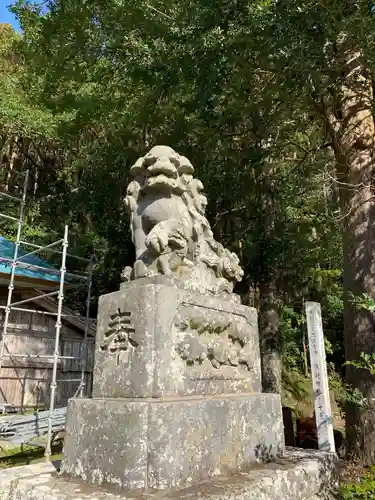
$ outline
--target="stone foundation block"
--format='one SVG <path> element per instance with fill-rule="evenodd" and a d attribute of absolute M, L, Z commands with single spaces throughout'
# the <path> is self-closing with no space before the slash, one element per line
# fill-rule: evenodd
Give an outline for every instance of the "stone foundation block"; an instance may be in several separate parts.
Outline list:
<path fill-rule="evenodd" d="M 261 371 L 257 317 L 256 310 L 242 305 L 234 300 L 205 294 L 199 294 L 177 287 L 174 282 L 154 278 L 150 280 L 138 280 L 123 285 L 120 291 L 102 296 L 99 301 L 93 391 L 93 398 L 135 398 L 255 392 L 261 392 Z"/>
<path fill-rule="evenodd" d="M 62 471 L 72 477 L 77 477 L 93 485 L 110 484 L 122 489 L 154 488 L 159 489 L 172 488 L 188 483 L 194 483 L 221 474 L 242 470 L 253 463 L 273 459 L 283 450 L 284 440 L 280 396 L 271 394 L 255 394 L 251 395 L 236 395 L 158 399 L 127 400 L 121 399 L 75 399 L 70 401 L 68 414 Z"/>
<path fill-rule="evenodd" d="M 57 474 L 51 464 L 41 469 L 39 464 L 0 471 L 0 499 L 5 500 L 133 500 L 138 497 L 147 500 L 194 500 L 198 499 L 213 500 L 334 500 L 337 483 L 337 472 L 339 460 L 336 455 L 317 451 L 288 449 L 283 457 L 270 464 L 260 465 L 229 477 L 219 476 L 195 485 L 168 491 L 155 492 L 150 491 L 116 493 L 115 489 L 88 485 L 79 480 L 72 480 Z"/>

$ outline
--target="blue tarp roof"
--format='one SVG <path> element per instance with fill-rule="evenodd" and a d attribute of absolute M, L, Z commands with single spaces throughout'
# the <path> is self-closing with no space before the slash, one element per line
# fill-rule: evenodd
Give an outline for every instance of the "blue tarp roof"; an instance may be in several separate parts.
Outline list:
<path fill-rule="evenodd" d="M 32 267 L 28 267 L 17 264 L 15 272 L 16 276 L 39 280 L 58 282 L 60 281 L 60 274 L 57 272 L 58 270 L 45 261 L 34 254 L 20 260 L 20 263 L 24 263 L 30 265 L 41 267 L 45 269 L 35 269 Z M 11 274 L 11 262 L 2 261 L 1 258 L 6 258 L 12 260 L 14 255 L 15 244 L 1 236 L 0 237 L 0 274 Z M 28 253 L 25 249 L 19 246 L 18 257 L 20 257 Z"/>

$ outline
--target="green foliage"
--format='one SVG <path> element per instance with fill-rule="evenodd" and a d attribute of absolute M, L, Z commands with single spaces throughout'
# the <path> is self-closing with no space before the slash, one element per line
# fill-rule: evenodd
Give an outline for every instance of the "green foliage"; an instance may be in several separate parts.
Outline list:
<path fill-rule="evenodd" d="M 322 304 L 327 360 L 339 371 L 345 359 L 343 346 L 342 227 L 333 157 L 328 146 L 330 142 L 319 105 L 331 101 L 341 76 L 332 65 L 337 34 L 347 28 L 354 29 L 369 55 L 373 47 L 373 22 L 365 9 L 349 12 L 340 0 L 291 2 L 255 1 L 158 1 L 155 5 L 145 1 L 93 0 L 84 2 L 55 0 L 48 2 L 48 11 L 38 2 L 18 0 L 13 9 L 19 17 L 24 33 L 22 39 L 8 32 L 5 39 L 4 71 L 0 80 L 0 134 L 4 135 L 2 175 L 10 190 L 20 193 L 20 175 L 29 167 L 32 176 L 25 221 L 25 234 L 32 240 L 52 241 L 67 222 L 71 230 L 70 251 L 82 256 L 96 252 L 93 298 L 118 288 L 121 269 L 134 261 L 127 216 L 122 202 L 131 164 L 155 143 L 167 143 L 190 159 L 204 183 L 209 198 L 208 215 L 216 238 L 239 253 L 246 275 L 236 291 L 247 298 L 250 287 L 257 292 L 263 282 L 275 280 L 275 298 L 281 310 L 280 340 L 286 398 L 308 398 L 304 373 L 303 336 L 307 337 L 303 316 L 303 300 L 316 300 Z M 0 227 L 4 235 L 11 235 L 14 228 L 6 223 Z M 74 304 L 83 304 L 80 294 Z"/>
<path fill-rule="evenodd" d="M 282 394 L 281 394 L 283 406 L 290 407 L 295 407 L 296 403 L 304 403 L 308 405 L 312 405 L 311 394 L 311 380 L 301 374 L 300 370 L 295 370 L 287 369 L 284 364 L 282 372 Z"/>
<path fill-rule="evenodd" d="M 0 121 L 2 133 L 22 135 L 24 137 L 38 137 L 40 141 L 49 138 L 56 138 L 56 131 L 57 121 L 49 110 L 43 106 L 30 99 L 22 85 L 22 80 L 25 73 L 22 59 L 15 50 L 15 44 L 20 42 L 20 36 L 14 31 L 10 25 L 0 24 Z"/>
<path fill-rule="evenodd" d="M 349 360 L 345 362 L 346 365 L 355 367 L 356 368 L 363 369 L 369 371 L 371 375 L 375 375 L 375 353 L 371 354 L 366 353 L 362 352 L 360 356 L 360 360 Z"/>
<path fill-rule="evenodd" d="M 150 146 L 158 142 L 170 144 L 190 159 L 204 182 L 210 203 L 208 213 L 216 238 L 240 254 L 245 270 L 245 279 L 238 289 L 241 294 L 276 274 L 280 274 L 279 295 L 286 294 L 285 303 L 303 288 L 318 263 L 324 268 L 340 265 L 341 258 L 339 226 L 332 214 L 337 207 L 322 170 L 331 172 L 333 161 L 321 145 L 324 141 L 319 128 L 296 99 L 289 107 L 285 86 L 273 86 L 272 69 L 267 65 L 259 44 L 274 16 L 273 7 L 262 2 L 241 2 L 235 6 L 221 1 L 209 6 L 205 2 L 185 3 L 161 2 L 156 11 L 143 2 L 124 5 L 119 1 L 85 3 L 53 1 L 48 11 L 42 11 L 38 3 L 19 1 L 14 8 L 24 29 L 24 38 L 16 44 L 16 51 L 28 66 L 22 77 L 22 89 L 29 98 L 56 121 L 49 128 L 62 146 L 62 154 L 55 152 L 57 168 L 45 184 L 51 192 L 47 194 L 41 184 L 35 195 L 40 217 L 33 222 L 47 230 L 62 228 L 62 222 L 68 222 L 74 231 L 74 247 L 85 254 L 91 246 L 99 255 L 95 294 L 117 287 L 121 268 L 132 263 L 133 255 L 127 221 L 122 202 L 131 164 Z"/>
<path fill-rule="evenodd" d="M 344 382 L 341 376 L 335 371 L 331 371 L 329 374 L 329 385 L 330 391 L 334 394 L 335 400 L 339 407 L 342 413 L 344 414 L 347 407 L 347 405 L 351 405 L 364 408 L 367 407 L 367 402 L 362 393 L 356 388 L 354 389 Z"/>
<path fill-rule="evenodd" d="M 333 363 L 333 370 L 339 372 L 344 361 L 343 349 L 343 337 L 342 333 L 343 327 L 343 294 L 342 285 L 340 281 L 341 271 L 337 269 L 328 269 L 315 268 L 305 270 L 304 283 L 304 290 L 309 299 L 319 301 L 322 307 L 323 327 L 325 338 L 325 350 L 329 363 Z M 279 328 L 281 344 L 281 352 L 284 365 L 287 369 L 305 371 L 304 363 L 303 340 L 308 348 L 307 329 L 305 322 L 305 315 L 303 302 L 294 300 L 282 309 Z"/>
<path fill-rule="evenodd" d="M 279 329 L 281 350 L 282 359 L 284 367 L 292 372 L 297 372 L 302 370 L 303 366 L 302 334 L 304 326 L 303 317 L 301 312 L 291 307 L 284 307 L 282 311 L 280 325 Z"/>
<path fill-rule="evenodd" d="M 373 298 L 369 295 L 365 293 L 363 293 L 359 296 L 355 296 L 355 295 L 351 293 L 350 296 L 350 302 L 353 307 L 357 310 L 366 310 L 371 312 L 375 312 L 375 303 Z"/>
<path fill-rule="evenodd" d="M 375 467 L 371 467 L 366 474 L 357 481 L 348 483 L 341 486 L 338 498 L 345 500 L 353 499 L 362 500 L 372 500 L 375 496 Z"/>

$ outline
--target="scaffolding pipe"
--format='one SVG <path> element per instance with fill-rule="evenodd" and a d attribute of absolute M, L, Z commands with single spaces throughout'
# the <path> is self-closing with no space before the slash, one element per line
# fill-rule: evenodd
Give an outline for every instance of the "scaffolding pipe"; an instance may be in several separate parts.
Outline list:
<path fill-rule="evenodd" d="M 39 299 L 48 297 L 56 295 L 60 294 L 59 293 L 59 291 L 54 291 L 42 295 L 34 296 L 33 297 L 12 303 L 8 306 L 11 310 L 14 306 L 16 306 L 30 302 L 32 302 Z"/>
<path fill-rule="evenodd" d="M 65 227 L 63 243 L 63 249 L 61 266 L 60 285 L 58 299 L 58 311 L 56 323 L 55 348 L 54 351 L 54 360 L 52 374 L 50 401 L 50 405 L 48 421 L 48 427 L 47 440 L 45 454 L 47 460 L 51 455 L 52 428 L 53 426 L 53 410 L 54 410 L 57 380 L 57 368 L 59 356 L 60 330 L 61 332 L 61 318 L 63 302 L 64 286 L 64 282 L 66 270 L 66 256 L 68 244 L 68 226 L 66 225 Z"/>
<path fill-rule="evenodd" d="M 22 198 L 17 197 L 7 194 L 9 193 L 2 192 L 1 191 L 0 196 L 3 196 L 15 201 L 20 202 L 21 202 Z"/>
<path fill-rule="evenodd" d="M 89 276 L 86 303 L 86 313 L 85 322 L 84 339 L 81 345 L 80 353 L 81 361 L 81 377 L 79 393 L 81 398 L 83 397 L 84 391 L 86 385 L 85 378 L 86 366 L 87 362 L 86 357 L 88 357 L 88 351 L 87 344 L 89 327 L 90 315 L 90 307 L 91 299 L 92 283 L 93 261 L 93 255 L 91 255 L 89 266 L 88 278 Z"/>
<path fill-rule="evenodd" d="M 63 240 L 61 239 L 44 247 L 40 248 L 38 248 L 23 255 L 18 258 L 18 262 L 20 262 L 20 259 L 22 259 L 36 254 L 42 250 L 42 249 L 44 250 L 49 249 L 61 243 L 62 243 Z"/>
<path fill-rule="evenodd" d="M 66 382 L 68 383 L 79 382 L 82 380 L 80 379 L 59 379 L 55 381 L 58 382 Z"/>
<path fill-rule="evenodd" d="M 32 313 L 37 313 L 42 315 L 55 316 L 57 315 L 57 312 L 52 312 L 34 309 L 23 308 L 15 307 L 12 304 L 10 307 L 12 311 L 16 311 Z M 80 319 L 81 319 L 83 322 L 85 317 L 76 313 L 78 314 L 62 314 L 62 317 L 70 317 Z M 0 310 L 2 309 L 6 309 L 6 306 L 0 305 Z M 93 318 L 89 318 L 92 322 L 96 320 Z M 38 296 L 38 299 L 42 297 L 44 299 L 45 295 L 42 296 Z M 38 300 L 34 297 L 33 298 L 34 300 Z"/>
<path fill-rule="evenodd" d="M 28 242 L 22 241 L 20 241 L 21 245 L 28 246 L 42 250 L 47 250 L 54 253 L 61 254 L 62 254 L 62 252 L 58 250 L 47 249 L 49 248 L 47 247 L 43 247 L 43 246 Z M 67 257 L 69 257 L 86 262 L 90 262 L 90 259 L 78 256 L 76 256 L 67 252 Z"/>
<path fill-rule="evenodd" d="M 0 217 L 2 217 L 2 218 L 16 222 L 18 222 L 19 219 L 16 218 L 11 216 L 5 215 L 7 214 L 0 213 Z"/>
<path fill-rule="evenodd" d="M 26 198 L 28 185 L 28 171 L 27 169 L 25 176 L 23 191 L 22 197 L 20 205 L 18 222 L 17 229 L 16 240 L 14 248 L 13 260 L 11 266 L 10 280 L 8 290 L 7 305 L 6 305 L 4 322 L 3 326 L 2 335 L 0 346 L 0 368 L 1 368 L 4 352 L 6 345 L 6 340 L 10 311 L 10 307 L 12 300 L 12 296 L 14 287 L 15 273 L 20 243 L 21 234 L 23 221 L 23 215 L 26 202 Z"/>
<path fill-rule="evenodd" d="M 53 359 L 54 355 L 53 354 L 49 355 L 45 355 L 27 354 L 18 354 L 6 353 L 5 355 L 4 353 L 4 358 L 11 358 L 15 357 L 22 358 L 20 357 L 29 358 L 36 358 L 49 359 Z M 81 359 L 79 357 L 71 356 L 60 356 L 59 354 L 58 358 L 61 359 L 73 360 L 77 360 Z"/>
<path fill-rule="evenodd" d="M 17 263 L 18 266 L 26 268 L 31 268 L 37 270 L 41 270 L 47 273 L 57 274 L 61 274 L 61 270 L 48 268 L 45 267 L 26 263 L 19 261 Z M 74 273 L 66 272 L 65 275 L 69 277 L 74 277 L 78 279 L 87 280 L 87 276 L 75 274 Z M 14 260 L 4 257 L 0 257 L 0 262 L 8 262 L 12 263 L 13 261 Z"/>
<path fill-rule="evenodd" d="M 28 186 L 29 172 L 26 171 L 22 198 L 13 197 L 4 193 L 0 194 L 14 200 L 20 201 L 19 215 L 18 219 L 1 213 L 0 217 L 17 222 L 17 232 L 14 250 L 13 258 L 0 257 L 0 262 L 10 262 L 10 279 L 8 289 L 7 306 L 0 305 L 0 310 L 5 310 L 5 315 L 0 343 L 0 369 L 4 359 L 20 358 L 52 361 L 52 377 L 51 384 L 47 439 L 45 453 L 46 460 L 51 456 L 51 452 L 53 429 L 53 415 L 55 410 L 57 382 L 79 383 L 74 396 L 82 395 L 85 387 L 86 358 L 89 342 L 88 333 L 93 319 L 89 317 L 91 297 L 93 265 L 93 255 L 88 259 L 68 253 L 68 226 L 65 226 L 64 237 L 63 239 L 50 244 L 45 247 L 21 240 L 21 235 L 23 223 L 23 218 Z M 9 325 L 9 317 L 12 311 L 20 311 L 51 316 L 56 316 L 56 327 L 54 351 L 53 355 L 37 354 L 13 354 L 9 353 L 6 342 Z M 15 283 L 17 265 L 23 268 L 38 270 L 48 273 L 59 275 L 58 291 L 54 291 L 12 303 L 12 299 Z M 76 318 L 81 321 L 85 321 L 84 336 L 79 357 L 73 356 L 63 356 L 59 354 L 59 348 L 62 324 L 61 317 Z M 88 282 L 88 286 L 85 317 L 78 314 L 62 314 L 65 281 L 67 277 L 71 277 Z M 41 251 L 53 252 L 62 255 L 60 270 L 48 268 L 21 261 L 27 257 L 38 253 Z M 81 361 L 81 379 L 57 379 L 58 366 L 62 360 L 68 360 Z M 22 308 L 17 306 L 41 299 L 54 296 L 58 293 L 58 300 L 57 313 L 35 309 Z M 67 272 L 66 263 L 68 256 L 84 262 L 90 262 L 86 275 Z M 34 249 L 24 255 L 19 255 L 21 245 L 27 245 Z M 62 251 L 52 248 L 62 242 Z M 70 287 L 84 285 L 68 283 Z M 87 350 L 83 356 L 83 349 Z M 4 404 L 9 407 L 14 405 Z"/>
<path fill-rule="evenodd" d="M 0 194 L 10 199 L 20 201 L 19 215 L 18 219 L 1 213 L 0 217 L 17 222 L 17 232 L 14 250 L 13 258 L 0 257 L 0 262 L 10 262 L 10 279 L 8 289 L 7 306 L 0 305 L 0 310 L 5 310 L 2 336 L 0 340 L 0 369 L 3 360 L 15 358 L 50 360 L 53 364 L 52 371 L 47 440 L 45 452 L 46 460 L 51 456 L 51 450 L 53 430 L 53 417 L 56 400 L 57 382 L 79 383 L 74 396 L 82 395 L 85 387 L 86 358 L 87 352 L 83 356 L 83 349 L 87 348 L 89 342 L 88 333 L 93 319 L 89 317 L 91 297 L 93 264 L 93 256 L 88 259 L 68 253 L 68 226 L 65 226 L 64 237 L 63 239 L 50 244 L 45 247 L 21 240 L 21 235 L 23 223 L 23 218 L 28 186 L 29 172 L 26 171 L 22 198 L 17 198 L 5 193 Z M 52 316 L 56 316 L 56 327 L 54 353 L 50 355 L 38 354 L 13 354 L 9 353 L 6 343 L 9 324 L 9 317 L 12 311 L 18 311 Z M 48 273 L 59 275 L 59 290 L 47 293 L 12 303 L 12 299 L 15 282 L 17 265 L 23 268 L 38 270 Z M 63 356 L 59 354 L 59 348 L 62 324 L 61 317 L 76 318 L 81 321 L 85 320 L 84 337 L 79 357 L 71 356 Z M 78 314 L 62 314 L 65 281 L 67 277 L 88 281 L 88 287 L 86 305 L 86 314 L 84 318 Z M 41 251 L 53 252 L 62 255 L 60 270 L 49 268 L 21 261 L 27 257 L 38 253 Z M 58 366 L 61 360 L 73 360 L 81 362 L 81 379 L 57 379 Z M 35 309 L 22 308 L 17 306 L 40 299 L 54 296 L 58 293 L 58 300 L 57 313 Z M 68 256 L 84 262 L 89 262 L 89 267 L 86 275 L 67 272 L 66 267 L 66 261 Z M 35 249 L 23 255 L 19 255 L 21 245 L 26 245 Z M 52 248 L 62 242 L 62 251 Z M 80 285 L 69 283 L 71 287 Z M 15 406 L 6 404 L 6 406 Z"/>

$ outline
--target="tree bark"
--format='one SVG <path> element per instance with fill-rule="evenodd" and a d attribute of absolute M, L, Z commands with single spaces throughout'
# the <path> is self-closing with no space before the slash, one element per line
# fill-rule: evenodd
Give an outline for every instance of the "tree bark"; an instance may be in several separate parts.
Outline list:
<path fill-rule="evenodd" d="M 338 51 L 337 61 L 341 74 L 341 81 L 336 111 L 337 122 L 335 124 L 331 116 L 330 123 L 333 134 L 333 147 L 335 154 L 343 224 L 344 268 L 344 341 L 347 360 L 359 360 L 361 352 L 372 354 L 375 352 L 375 328 L 374 314 L 365 310 L 359 310 L 353 305 L 352 296 L 357 297 L 364 293 L 374 297 L 375 289 L 375 205 L 373 184 L 374 164 L 374 138 L 375 130 L 372 112 L 372 86 L 361 54 L 352 40 L 346 35 L 341 35 L 337 45 Z M 354 388 L 358 388 L 373 405 L 369 411 L 350 404 L 346 410 L 346 428 L 349 454 L 359 459 L 365 464 L 375 464 L 375 409 L 372 399 L 375 395 L 375 378 L 366 370 L 348 367 L 347 372 L 347 382 Z"/>
<path fill-rule="evenodd" d="M 279 341 L 279 309 L 277 303 L 276 277 L 260 284 L 260 339 L 261 357 L 262 379 L 262 388 L 263 392 L 281 394 L 282 383 L 281 378 L 282 368 Z"/>
<path fill-rule="evenodd" d="M 277 280 L 278 276 L 276 258 L 272 249 L 272 243 L 277 210 L 273 183 L 274 167 L 272 160 L 267 158 L 263 166 L 259 184 L 260 188 L 261 224 L 262 236 L 260 266 L 261 272 L 259 283 L 260 321 L 259 321 L 262 381 L 262 388 L 264 392 L 281 394 L 282 386 L 282 367 L 279 338 L 279 314 Z M 266 150 L 271 141 L 264 141 L 263 149 Z"/>

